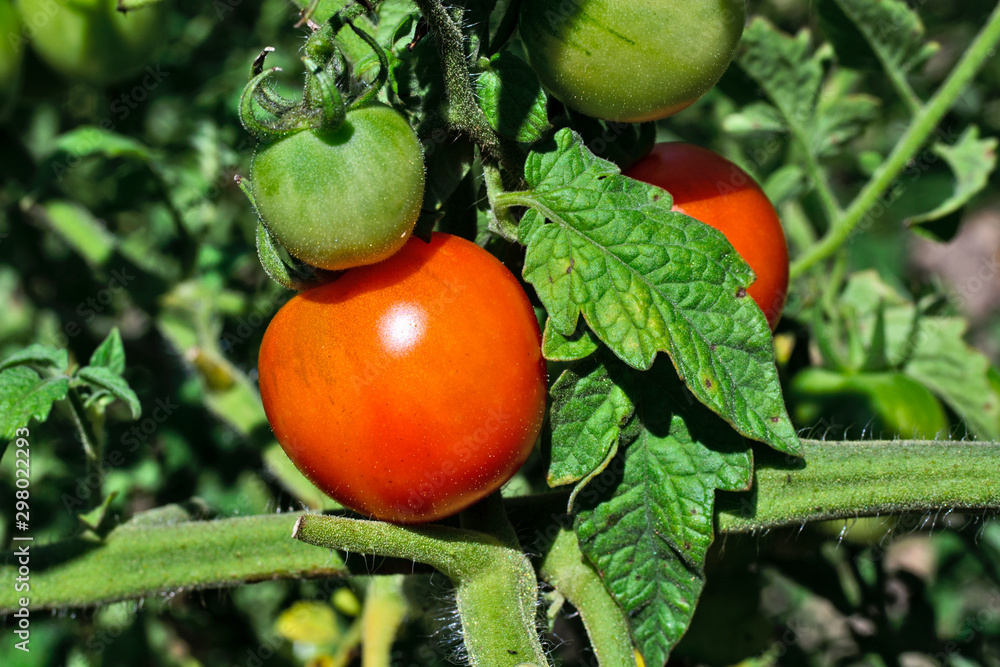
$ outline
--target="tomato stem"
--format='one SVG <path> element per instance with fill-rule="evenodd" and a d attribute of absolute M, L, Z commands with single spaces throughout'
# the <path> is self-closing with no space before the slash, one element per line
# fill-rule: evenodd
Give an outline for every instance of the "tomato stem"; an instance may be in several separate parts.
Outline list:
<path fill-rule="evenodd" d="M 411 527 L 372 521 L 309 514 L 299 517 L 292 536 L 309 544 L 357 553 L 372 553 L 426 563 L 447 575 L 455 586 L 455 595 L 469 662 L 474 667 L 510 667 L 531 661 L 540 666 L 548 665 L 536 628 L 537 581 L 534 569 L 520 549 L 508 546 L 498 538 L 477 531 L 434 525 Z"/>
<path fill-rule="evenodd" d="M 490 206 L 489 227 L 490 231 L 511 242 L 518 242 L 517 223 L 510 211 L 510 207 L 502 204 L 498 199 L 504 192 L 502 176 L 498 168 L 485 162 L 483 168 L 484 181 Z"/>
<path fill-rule="evenodd" d="M 828 441 L 802 440 L 805 463 L 796 459 L 760 461 L 756 469 L 755 489 L 751 493 L 723 494 L 718 501 L 718 525 L 721 532 L 759 532 L 782 526 L 793 526 L 815 521 L 916 512 L 976 511 L 997 506 L 1000 496 L 1000 442 L 914 441 Z"/>
<path fill-rule="evenodd" d="M 505 621 L 518 629 L 511 636 L 533 647 L 527 622 L 512 624 L 512 601 L 517 601 L 517 615 L 533 619 L 535 579 L 528 560 L 496 539 L 478 532 L 438 526 L 408 527 L 312 514 L 276 514 L 212 521 L 154 521 L 141 515 L 114 530 L 98 545 L 85 538 L 69 539 L 33 549 L 31 610 L 89 607 L 121 600 L 160 596 L 173 591 L 223 587 L 245 582 L 285 578 L 346 576 L 352 572 L 371 573 L 372 559 L 349 558 L 321 549 L 312 549 L 287 538 L 294 519 L 299 518 L 299 538 L 314 545 L 331 534 L 330 542 L 357 554 L 380 554 L 404 559 L 377 562 L 380 574 L 414 571 L 413 561 L 427 562 L 443 572 L 466 578 L 498 561 L 506 575 L 490 596 L 505 607 Z M 801 440 L 806 462 L 762 452 L 752 492 L 720 494 L 716 505 L 720 533 L 755 533 L 817 521 L 899 513 L 960 511 L 974 514 L 1000 511 L 1000 442 L 913 441 L 855 442 Z M 524 547 L 541 554 L 566 523 L 567 491 L 505 500 L 505 507 L 522 536 L 535 536 Z M 0 554 L 0 578 L 14 579 L 19 563 L 11 550 Z M 12 587 L 0 587 L 0 614 L 16 611 L 19 595 Z"/>
<path fill-rule="evenodd" d="M 517 145 L 499 136 L 492 128 L 477 101 L 472 82 L 472 76 L 465 47 L 466 39 L 459 26 L 440 2 L 436 0 L 414 0 L 430 29 L 434 32 L 441 56 L 447 93 L 447 107 L 446 117 L 450 126 L 470 137 L 488 157 L 519 177 L 523 177 L 524 154 Z"/>
<path fill-rule="evenodd" d="M 872 224 L 873 216 L 870 212 L 932 134 L 947 112 L 961 96 L 982 67 L 994 54 L 1000 39 L 1000 4 L 998 4 L 984 27 L 943 84 L 927 104 L 923 106 L 906 132 L 889 155 L 842 216 L 835 219 L 829 231 L 820 242 L 812 247 L 791 265 L 790 275 L 793 280 L 818 263 L 833 255 L 859 231 L 865 231 L 867 227 L 862 228 L 862 223 Z"/>
<path fill-rule="evenodd" d="M 608 591 L 597 572 L 586 560 L 580 548 L 576 533 L 567 529 L 561 529 L 548 550 L 541 565 L 541 576 L 561 593 L 579 612 L 601 667 L 635 667 L 636 660 L 626 615 Z"/>

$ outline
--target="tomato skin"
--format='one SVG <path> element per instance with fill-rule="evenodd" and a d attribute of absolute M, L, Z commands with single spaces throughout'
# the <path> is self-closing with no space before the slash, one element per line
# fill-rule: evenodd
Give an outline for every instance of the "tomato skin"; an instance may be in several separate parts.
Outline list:
<path fill-rule="evenodd" d="M 259 147 L 253 158 L 250 179 L 257 210 L 269 231 L 294 256 L 314 266 L 330 270 L 338 270 L 380 262 L 399 250 L 410 236 L 422 206 L 425 176 L 421 146 L 413 130 L 399 113 L 385 105 L 373 105 L 349 111 L 345 122 L 334 131 L 304 130 Z"/>
<path fill-rule="evenodd" d="M 139 72 L 148 64 L 165 37 L 164 24 L 170 13 L 166 3 L 160 3 L 124 14 L 116 10 L 117 0 L 67 0 L 60 2 L 49 0 L 17 0 L 18 7 L 33 29 L 30 34 L 31 44 L 38 55 L 53 69 L 70 78 L 99 85 L 105 85 L 126 79 Z"/>
<path fill-rule="evenodd" d="M 259 352 L 259 382 L 265 410 L 275 434 L 291 460 L 319 488 L 349 508 L 378 519 L 402 523 L 432 521 L 456 513 L 500 488 L 521 466 L 530 453 L 543 423 L 547 390 L 545 364 L 540 352 L 541 334 L 531 304 L 514 275 L 485 250 L 459 237 L 435 233 L 430 244 L 414 238 L 386 262 L 350 270 L 334 282 L 300 293 L 281 308 L 268 327 Z"/>
<path fill-rule="evenodd" d="M 789 275 L 789 258 L 784 232 L 776 211 L 758 184 L 743 170 L 722 156 L 698 146 L 678 142 L 657 144 L 650 153 L 624 172 L 626 176 L 663 188 L 673 196 L 674 209 L 713 227 L 722 232 L 740 255 L 754 271 L 757 278 L 747 291 L 764 313 L 772 330 L 777 326 L 786 300 Z"/>
<path fill-rule="evenodd" d="M 11 0 L 0 0 L 0 33 L 3 37 L 0 41 L 0 113 L 5 112 L 16 94 L 18 87 L 23 56 L 23 43 L 17 36 L 21 34 L 21 20 Z"/>
<path fill-rule="evenodd" d="M 567 106 L 590 116 L 612 121 L 635 122 L 657 120 L 679 112 L 707 93 L 720 79 L 733 57 L 746 20 L 746 0 L 535 0 L 522 2 L 519 27 L 528 59 L 544 87 Z"/>
<path fill-rule="evenodd" d="M 841 439 L 848 435 L 859 435 L 863 432 L 867 439 L 932 439 L 949 435 L 949 421 L 941 403 L 931 391 L 917 381 L 897 372 L 863 373 L 849 375 L 821 368 L 808 368 L 798 373 L 791 382 L 788 394 L 791 415 L 795 424 L 803 428 L 825 423 L 830 427 L 818 433 L 829 439 Z"/>

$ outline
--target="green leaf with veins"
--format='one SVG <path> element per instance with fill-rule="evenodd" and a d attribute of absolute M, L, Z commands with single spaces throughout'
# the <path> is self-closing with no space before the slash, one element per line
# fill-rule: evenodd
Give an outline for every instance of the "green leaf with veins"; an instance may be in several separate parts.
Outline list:
<path fill-rule="evenodd" d="M 668 364 L 659 361 L 648 373 L 638 373 L 612 360 L 602 364 L 587 360 L 573 380 L 590 386 L 610 384 L 627 395 L 636 412 L 627 432 L 620 429 L 617 434 L 622 449 L 608 467 L 577 496 L 582 507 L 575 523 L 582 551 L 594 563 L 611 592 L 626 611 L 634 639 L 647 664 L 662 665 L 687 628 L 704 584 L 705 555 L 714 538 L 714 506 L 716 489 L 738 491 L 751 487 L 753 460 L 747 441 L 714 415 L 692 400 Z M 553 412 L 577 411 L 570 401 L 560 401 Z"/>
<path fill-rule="evenodd" d="M 564 372 L 551 389 L 553 404 L 551 420 L 552 436 L 551 462 L 548 474 L 548 484 L 554 487 L 589 479 L 593 475 L 603 471 L 617 447 L 623 428 L 632 415 L 635 408 L 622 388 L 617 385 L 597 358 L 592 358 Z"/>
<path fill-rule="evenodd" d="M 141 404 L 136 394 L 129 386 L 126 380 L 120 375 L 108 368 L 100 366 L 87 366 L 77 371 L 77 377 L 97 389 L 106 391 L 129 406 L 133 420 L 138 418 L 141 414 Z"/>
<path fill-rule="evenodd" d="M 34 370 L 25 366 L 16 366 L 0 372 L 0 439 L 8 440 L 13 438 L 18 428 L 27 427 L 31 418 L 43 422 L 47 420 L 53 404 L 58 401 L 66 398 L 69 388 L 69 378 L 64 376 L 50 377 L 42 377 Z"/>
<path fill-rule="evenodd" d="M 846 144 L 863 133 L 866 127 L 877 118 L 881 102 L 878 98 L 867 95 L 855 94 L 822 101 L 817 108 L 812 134 L 814 143 L 812 147 L 813 153 L 820 157 L 834 156 L 844 149 Z"/>
<path fill-rule="evenodd" d="M 36 367 L 50 369 L 63 374 L 68 368 L 69 362 L 67 350 L 54 348 L 40 344 L 33 344 L 11 354 L 0 363 L 0 371 L 15 367 L 28 365 Z"/>
<path fill-rule="evenodd" d="M 534 72 L 529 65 L 515 55 L 506 52 L 490 57 L 488 66 L 476 78 L 476 92 L 479 103 L 491 127 L 502 135 L 520 142 L 529 143 L 539 140 L 549 128 L 546 106 L 546 96 Z"/>
<path fill-rule="evenodd" d="M 794 134 L 804 135 L 807 123 L 813 117 L 824 74 L 825 61 L 829 60 L 829 53 L 823 49 L 812 53 L 810 32 L 803 30 L 793 37 L 783 33 L 764 18 L 757 17 L 750 23 L 743 35 L 737 60 L 740 67 L 758 84 L 780 113 L 781 119 Z M 776 121 L 772 116 L 771 123 Z"/>
<path fill-rule="evenodd" d="M 115 327 L 108 335 L 105 339 L 92 354 L 88 363 L 92 366 L 104 367 L 116 374 L 121 375 L 125 369 L 125 354 L 119 330 Z"/>
<path fill-rule="evenodd" d="M 914 70 L 925 62 L 938 50 L 938 44 L 926 42 L 924 27 L 917 13 L 901 0 L 882 0 L 876 3 L 869 0 L 822 0 L 819 4 L 819 14 L 824 31 L 834 47 L 841 63 L 848 67 L 861 68 L 875 68 L 880 66 L 899 75 L 904 75 Z"/>
<path fill-rule="evenodd" d="M 599 342 L 592 332 L 582 323 L 571 336 L 565 336 L 557 331 L 551 324 L 551 320 L 547 320 L 543 335 L 542 348 L 543 356 L 550 361 L 560 361 L 567 362 L 582 359 L 597 351 Z"/>
<path fill-rule="evenodd" d="M 979 127 L 970 126 L 953 145 L 939 143 L 934 146 L 934 152 L 946 162 L 954 174 L 956 179 L 954 191 L 950 197 L 933 210 L 907 220 L 908 224 L 918 227 L 940 220 L 959 211 L 968 204 L 971 199 L 982 191 L 988 184 L 990 176 L 996 168 L 998 140 L 994 137 L 981 139 Z"/>
<path fill-rule="evenodd" d="M 581 314 L 592 332 L 621 359 L 636 369 L 648 369 L 659 351 L 666 352 L 695 396 L 745 435 L 785 452 L 798 453 L 799 443 L 784 406 L 774 359 L 773 342 L 765 317 L 745 292 L 755 276 L 719 231 L 671 209 L 671 198 L 658 188 L 621 176 L 616 166 L 593 156 L 575 133 L 565 129 L 558 132 L 545 152 L 531 152 L 525 165 L 530 192 L 506 195 L 510 203 L 530 207 L 520 223 L 519 238 L 527 247 L 523 277 L 534 286 L 551 319 L 548 325 L 564 336 L 573 336 Z"/>
<path fill-rule="evenodd" d="M 859 136 L 876 116 L 880 103 L 877 98 L 866 95 L 837 93 L 829 99 L 821 99 L 826 67 L 831 55 L 830 47 L 824 46 L 812 51 L 811 34 L 805 29 L 793 37 L 782 32 L 765 19 L 758 17 L 751 22 L 743 36 L 737 61 L 740 67 L 764 92 L 773 106 L 760 102 L 751 105 L 725 123 L 725 127 L 746 134 L 788 132 L 814 157 L 828 157 L 842 151 L 849 142 Z"/>

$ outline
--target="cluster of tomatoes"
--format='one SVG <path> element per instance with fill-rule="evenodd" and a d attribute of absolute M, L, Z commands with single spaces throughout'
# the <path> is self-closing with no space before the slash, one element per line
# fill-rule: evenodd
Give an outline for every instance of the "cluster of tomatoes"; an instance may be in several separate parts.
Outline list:
<path fill-rule="evenodd" d="M 389 107 L 372 104 L 351 111 L 334 130 L 301 130 L 261 144 L 250 172 L 255 205 L 268 232 L 295 257 L 319 268 L 346 271 L 334 281 L 297 294 L 273 319 L 263 339 L 259 359 L 260 392 L 273 431 L 292 461 L 316 485 L 344 505 L 374 518 L 405 523 L 435 520 L 456 513 L 500 488 L 528 458 L 546 415 L 547 378 L 537 317 L 518 279 L 487 251 L 462 238 L 435 233 L 429 242 L 409 237 L 420 209 L 425 175 L 418 140 L 405 120 Z M 579 2 L 522 2 L 520 26 L 528 58 L 546 89 L 566 105 L 597 118 L 633 122 L 663 118 L 690 105 L 715 85 L 732 58 L 746 18 L 743 0 L 673 2 L 592 0 Z M 721 230 L 758 274 L 750 292 L 774 328 L 780 315 L 788 278 L 787 248 L 777 215 L 758 185 L 737 166 L 710 151 L 686 144 L 661 144 L 625 173 L 671 192 L 675 208 Z M 380 185 L 374 192 L 345 185 L 358 178 Z M 303 166 L 289 174 L 288 163 Z"/>

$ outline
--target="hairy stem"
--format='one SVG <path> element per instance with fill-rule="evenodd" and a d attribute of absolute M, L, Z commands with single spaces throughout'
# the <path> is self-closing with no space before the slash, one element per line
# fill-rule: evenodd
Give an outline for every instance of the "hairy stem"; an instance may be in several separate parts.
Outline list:
<path fill-rule="evenodd" d="M 465 36 L 439 0 L 414 0 L 417 6 L 435 35 L 439 48 L 443 65 L 448 104 L 447 119 L 451 127 L 469 136 L 486 156 L 518 176 L 522 175 L 524 158 L 520 150 L 516 145 L 504 140 L 494 131 L 477 103 L 465 48 Z"/>
<path fill-rule="evenodd" d="M 791 265 L 791 276 L 793 280 L 819 262 L 831 256 L 846 242 L 865 219 L 868 213 L 927 141 L 948 111 L 955 103 L 986 61 L 991 58 L 1000 39 L 1000 3 L 984 27 L 945 82 L 915 118 L 906 132 L 872 178 L 861 191 L 845 213 L 835 223 L 825 237 Z"/>
<path fill-rule="evenodd" d="M 1000 509 L 1000 442 L 912 441 L 867 441 L 847 442 L 803 440 L 804 463 L 791 459 L 758 465 L 755 488 L 751 493 L 722 495 L 717 504 L 719 529 L 723 532 L 751 532 L 821 520 L 915 512 L 981 511 Z"/>
<path fill-rule="evenodd" d="M 319 550 L 289 539 L 297 515 L 284 514 L 214 521 L 176 521 L 177 517 L 161 523 L 129 522 L 114 530 L 102 541 L 81 537 L 47 545 L 29 544 L 30 592 L 16 592 L 14 585 L 0 587 L 0 614 L 7 614 L 18 608 L 19 597 L 28 597 L 31 609 L 87 607 L 121 600 L 160 596 L 184 591 L 233 586 L 243 583 L 271 579 L 332 576 L 349 573 L 342 558 L 327 551 Z M 21 562 L 15 550 L 0 554 L 0 580 L 14 582 Z"/>
<path fill-rule="evenodd" d="M 286 578 L 327 577 L 352 573 L 408 573 L 421 568 L 413 563 L 425 562 L 460 582 L 475 582 L 465 590 L 475 597 L 497 584 L 504 593 L 490 593 L 490 607 L 517 631 L 513 633 L 525 645 L 511 665 L 536 659 L 522 653 L 536 650 L 526 629 L 533 618 L 536 591 L 533 570 L 521 552 L 479 532 L 433 525 L 416 528 L 313 514 L 292 513 L 212 521 L 171 521 L 153 524 L 143 515 L 113 531 L 102 541 L 79 538 L 31 548 L 29 609 L 50 609 L 92 606 L 125 599 L 153 597 L 180 591 L 231 586 L 247 582 Z M 1000 511 L 1000 442 L 908 441 L 886 442 L 801 441 L 806 462 L 761 452 L 759 463 L 753 492 L 719 494 L 717 507 L 720 532 L 758 532 L 815 521 L 909 512 Z M 505 500 L 505 504 L 528 552 L 540 552 L 554 541 L 565 524 L 566 492 Z M 0 580 L 14 582 L 18 574 L 18 554 L 9 550 L 0 554 Z M 16 610 L 21 594 L 12 586 L 0 587 L 0 615 Z M 298 538 L 349 550 L 347 558 L 288 539 L 298 518 Z M 370 559 L 367 554 L 378 554 L 401 560 Z M 499 580 L 487 585 L 489 575 Z"/>
<path fill-rule="evenodd" d="M 538 593 L 535 571 L 521 550 L 507 546 L 498 538 L 476 531 L 434 525 L 411 527 L 331 516 L 305 515 L 298 520 L 293 536 L 309 544 L 363 553 L 372 553 L 426 563 L 447 575 L 453 581 L 463 637 L 470 665 L 474 667 L 514 667 L 523 663 L 533 663 L 541 667 L 548 664 L 538 636 L 535 614 Z"/>
<path fill-rule="evenodd" d="M 580 549 L 576 533 L 562 528 L 549 549 L 541 565 L 541 576 L 561 593 L 578 611 L 585 626 L 600 667 L 635 667 L 636 663 L 634 650 L 625 613 L 612 597 L 597 572 L 586 560 Z"/>

